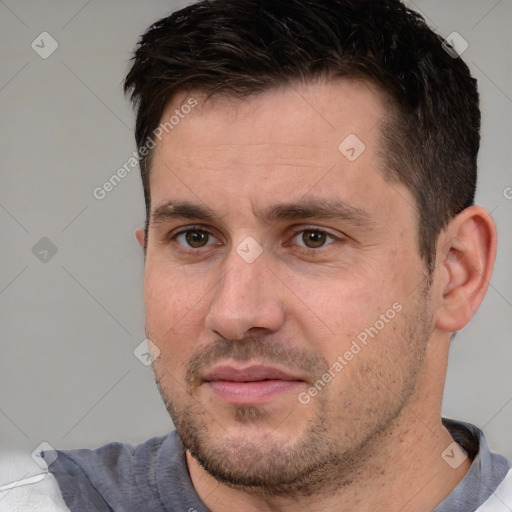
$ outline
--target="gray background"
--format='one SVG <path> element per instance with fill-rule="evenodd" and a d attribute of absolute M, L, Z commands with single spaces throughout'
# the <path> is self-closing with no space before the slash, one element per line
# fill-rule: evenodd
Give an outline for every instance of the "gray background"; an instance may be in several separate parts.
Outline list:
<path fill-rule="evenodd" d="M 111 440 L 138 443 L 151 436 L 164 433 L 173 427 L 154 384 L 151 368 L 143 365 L 132 353 L 144 338 L 142 289 L 143 255 L 134 238 L 134 230 L 143 223 L 144 206 L 137 168 L 101 201 L 93 197 L 93 189 L 103 184 L 132 156 L 134 116 L 120 86 L 138 36 L 149 24 L 187 2 L 164 1 L 0 0 L 1 65 L 0 70 L 1 153 L 0 190 L 1 259 L 0 284 L 1 351 L 0 360 L 0 451 L 15 450 L 31 451 L 44 440 L 56 447 L 94 447 Z M 512 202 L 504 193 L 512 184 L 512 73 L 512 0 L 416 0 L 407 3 L 420 11 L 442 36 L 458 31 L 470 45 L 463 56 L 480 82 L 483 114 L 483 131 L 478 202 L 494 213 L 500 235 L 499 254 L 490 290 L 474 321 L 452 343 L 443 414 L 472 422 L 483 428 L 494 449 L 512 458 L 512 344 L 509 337 L 512 326 Z M 30 46 L 46 30 L 58 43 L 58 50 L 44 60 Z M 39 241 L 46 236 L 58 250 L 53 256 L 47 241 Z"/>

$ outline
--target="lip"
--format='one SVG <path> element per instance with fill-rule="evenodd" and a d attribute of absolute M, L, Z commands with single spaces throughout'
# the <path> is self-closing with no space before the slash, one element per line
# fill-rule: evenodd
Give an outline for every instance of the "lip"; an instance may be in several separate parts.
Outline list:
<path fill-rule="evenodd" d="M 251 382 L 269 380 L 280 380 L 287 381 L 298 380 L 302 381 L 302 377 L 291 374 L 276 367 L 261 365 L 254 365 L 238 368 L 234 366 L 226 365 L 221 365 L 214 368 L 204 376 L 203 380 L 208 381 L 215 381 L 219 380 L 237 382 Z"/>
<path fill-rule="evenodd" d="M 202 379 L 215 396 L 232 405 L 261 405 L 297 388 L 305 382 L 301 377 L 272 366 L 262 365 L 251 365 L 243 367 L 239 367 L 228 365 L 219 365 L 208 372 Z"/>

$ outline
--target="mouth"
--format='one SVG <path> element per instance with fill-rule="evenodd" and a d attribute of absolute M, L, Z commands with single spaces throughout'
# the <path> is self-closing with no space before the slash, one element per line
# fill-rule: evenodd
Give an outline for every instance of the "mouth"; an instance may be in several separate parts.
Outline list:
<path fill-rule="evenodd" d="M 294 391 L 298 392 L 298 388 L 305 384 L 305 380 L 300 376 L 275 367 L 263 365 L 252 365 L 241 367 L 226 364 L 215 367 L 203 377 L 203 382 L 216 397 L 232 405 L 256 406 L 269 402 L 287 393 Z"/>

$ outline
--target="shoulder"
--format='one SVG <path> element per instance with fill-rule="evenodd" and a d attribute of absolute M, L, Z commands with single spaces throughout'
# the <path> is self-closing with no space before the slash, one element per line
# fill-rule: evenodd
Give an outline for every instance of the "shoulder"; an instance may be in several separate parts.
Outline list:
<path fill-rule="evenodd" d="M 111 442 L 95 449 L 56 450 L 55 452 L 42 452 L 42 457 L 48 464 L 50 472 L 56 475 L 63 472 L 75 475 L 79 473 L 95 477 L 102 475 L 110 480 L 129 480 L 133 473 L 140 466 L 152 465 L 155 461 L 163 447 L 175 444 L 173 432 L 166 435 L 149 439 L 141 444 L 135 445 L 119 442 Z"/>
<path fill-rule="evenodd" d="M 461 510 L 475 510 L 479 512 L 510 512 L 512 508 L 512 471 L 510 461 L 501 455 L 491 451 L 483 431 L 471 424 L 443 418 L 443 423 L 457 443 L 472 461 L 471 467 L 463 479 L 436 511 Z"/>
<path fill-rule="evenodd" d="M 96 449 L 57 450 L 56 452 L 43 452 L 42 456 L 48 462 L 49 470 L 57 482 L 64 501 L 71 509 L 90 510 L 101 512 L 116 509 L 123 510 L 127 509 L 142 510 L 149 504 L 156 510 L 160 501 L 159 476 L 166 469 L 173 457 L 180 453 L 180 444 L 174 431 L 164 436 L 152 438 L 139 445 L 134 445 L 117 442 L 108 443 Z M 175 465 L 174 472 L 178 469 Z"/>
<path fill-rule="evenodd" d="M 63 500 L 57 481 L 48 471 L 48 469 L 37 465 L 28 454 L 15 453 L 17 454 L 3 454 L 0 460 L 0 511 L 5 512 L 70 512 Z"/>
<path fill-rule="evenodd" d="M 512 509 L 512 469 L 510 469 L 505 477 L 493 493 L 483 505 L 478 508 L 476 512 L 510 512 Z"/>

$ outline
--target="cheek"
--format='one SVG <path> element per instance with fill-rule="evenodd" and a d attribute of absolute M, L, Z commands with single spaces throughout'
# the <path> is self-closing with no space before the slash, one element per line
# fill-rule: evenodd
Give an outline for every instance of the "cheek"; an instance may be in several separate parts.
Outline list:
<path fill-rule="evenodd" d="M 307 284 L 298 280 L 294 280 L 294 292 L 296 296 L 301 297 L 308 308 L 296 309 L 292 314 L 303 342 L 308 344 L 309 349 L 320 353 L 331 367 L 341 357 L 350 367 L 349 373 L 365 361 L 375 357 L 379 360 L 389 360 L 399 355 L 401 339 L 400 333 L 404 322 L 402 311 L 405 305 L 403 283 L 392 271 L 385 274 L 368 269 L 355 275 L 345 275 L 343 279 L 333 277 L 329 280 Z"/>
<path fill-rule="evenodd" d="M 156 261 L 146 266 L 144 282 L 144 295 L 147 320 L 157 325 L 161 322 L 165 322 L 168 330 L 188 315 L 193 315 L 199 308 L 207 290 L 207 285 L 199 275 L 195 280 L 193 276 L 187 275 L 178 268 L 169 265 L 164 262 Z"/>
<path fill-rule="evenodd" d="M 204 319 L 207 313 L 208 287 L 200 283 L 186 279 L 180 272 L 172 271 L 162 271 L 152 268 L 145 271 L 144 290 L 146 325 L 147 335 L 160 350 L 162 360 L 174 367 L 182 361 L 186 361 L 197 347 L 199 336 L 204 324 Z"/>
<path fill-rule="evenodd" d="M 146 269 L 146 273 L 144 283 L 144 295 L 146 315 L 146 325 L 154 335 L 163 335 L 162 328 L 168 330 L 172 328 L 180 314 L 183 314 L 184 301 L 180 301 L 176 291 L 179 283 L 172 279 L 164 273 Z"/>
<path fill-rule="evenodd" d="M 393 303 L 389 287 L 375 280 L 368 269 L 357 275 L 349 275 L 345 272 L 338 276 L 334 275 L 314 280 L 289 279 L 288 284 L 297 298 L 294 319 L 301 323 L 301 327 L 307 330 L 312 329 L 317 333 L 319 328 L 329 333 L 331 337 L 340 341 L 350 335 L 367 326 L 369 322 L 373 323 L 381 313 L 385 312 Z"/>

